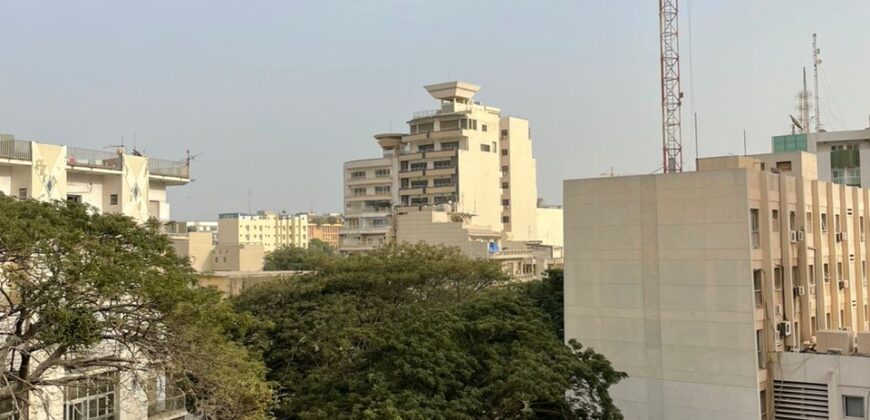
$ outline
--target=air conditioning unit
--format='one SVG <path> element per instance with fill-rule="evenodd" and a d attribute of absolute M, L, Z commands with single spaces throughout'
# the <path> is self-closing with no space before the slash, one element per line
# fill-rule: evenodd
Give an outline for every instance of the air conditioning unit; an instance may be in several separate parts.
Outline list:
<path fill-rule="evenodd" d="M 838 282 L 838 288 L 842 290 L 842 289 L 846 289 L 849 287 L 849 283 L 848 280 L 841 280 L 839 281 Z"/>
<path fill-rule="evenodd" d="M 811 285 L 810 287 L 809 285 L 809 291 L 810 295 L 815 296 L 816 294 L 816 287 L 815 285 Z"/>
<path fill-rule="evenodd" d="M 783 314 L 783 309 L 782 305 L 776 304 L 775 307 L 775 315 L 779 316 Z"/>
<path fill-rule="evenodd" d="M 835 235 L 835 241 L 837 242 L 841 242 L 843 241 L 843 237 L 841 232 L 836 232 Z"/>
<path fill-rule="evenodd" d="M 853 214 L 853 209 L 851 208 L 847 208 L 846 213 L 848 216 L 852 216 Z"/>
<path fill-rule="evenodd" d="M 800 241 L 804 241 L 805 239 L 805 232 L 803 231 L 797 231 L 797 240 Z"/>
<path fill-rule="evenodd" d="M 786 321 L 778 324 L 777 329 L 781 337 L 787 337 L 791 335 L 792 335 L 792 323 L 788 321 Z"/>
<path fill-rule="evenodd" d="M 792 230 L 791 232 L 790 230 L 790 242 L 792 243 L 796 243 L 798 240 L 798 236 L 797 231 Z"/>
<path fill-rule="evenodd" d="M 803 286 L 797 286 L 794 288 L 794 292 L 795 296 L 804 296 L 806 293 L 805 287 Z"/>
<path fill-rule="evenodd" d="M 848 233 L 846 232 L 842 232 L 840 233 L 841 239 L 841 241 L 847 241 L 848 239 Z"/>
<path fill-rule="evenodd" d="M 855 260 L 855 256 L 854 254 L 850 254 L 849 256 L 849 260 L 850 262 L 854 262 Z"/>

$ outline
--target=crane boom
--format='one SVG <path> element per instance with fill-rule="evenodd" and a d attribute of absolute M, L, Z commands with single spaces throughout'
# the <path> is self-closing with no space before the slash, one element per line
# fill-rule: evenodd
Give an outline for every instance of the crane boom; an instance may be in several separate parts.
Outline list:
<path fill-rule="evenodd" d="M 659 0 L 660 40 L 661 94 L 662 116 L 663 160 L 662 166 L 665 173 L 682 172 L 683 163 L 681 137 L 681 109 L 682 93 L 680 83 L 680 64 L 678 34 L 678 0 Z"/>

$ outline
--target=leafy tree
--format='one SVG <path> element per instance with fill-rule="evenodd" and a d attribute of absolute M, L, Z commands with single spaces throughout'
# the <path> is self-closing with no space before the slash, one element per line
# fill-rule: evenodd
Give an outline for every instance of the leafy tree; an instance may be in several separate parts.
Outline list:
<path fill-rule="evenodd" d="M 315 270 L 327 264 L 336 255 L 335 251 L 329 244 L 317 239 L 311 239 L 307 249 L 290 245 L 277 248 L 265 256 L 264 271 L 298 271 Z"/>
<path fill-rule="evenodd" d="M 253 320 L 239 315 L 214 291 L 195 287 L 195 276 L 189 265 L 176 255 L 168 239 L 160 233 L 156 220 L 141 227 L 128 217 L 113 214 L 101 215 L 86 206 L 70 202 L 42 203 L 0 197 L 0 336 L 0 372 L 4 386 L 0 387 L 0 398 L 14 398 L 26 405 L 32 395 L 38 397 L 47 389 L 63 386 L 77 379 L 76 375 L 59 374 L 65 371 L 81 372 L 109 368 L 138 375 L 146 365 L 180 375 L 180 385 L 191 398 L 191 408 L 206 418 L 258 418 L 263 416 L 271 397 L 262 363 L 256 356 L 227 338 L 230 333 L 242 335 Z"/>
<path fill-rule="evenodd" d="M 564 340 L 564 273 L 562 269 L 550 269 L 546 273 L 543 279 L 522 284 L 518 287 L 524 289 L 529 296 L 551 319 L 553 331 L 556 333 L 560 340 Z"/>
<path fill-rule="evenodd" d="M 422 245 L 387 245 L 369 253 L 331 260 L 316 273 L 264 284 L 245 290 L 234 302 L 239 311 L 248 311 L 263 322 L 264 329 L 244 336 L 249 345 L 262 351 L 272 379 L 282 387 L 275 413 L 278 418 L 328 419 L 343 418 L 471 419 L 484 418 L 621 419 L 606 391 L 623 377 L 604 357 L 575 343 L 567 347 L 554 333 L 551 320 L 524 290 L 505 286 L 509 280 L 496 263 L 466 258 L 455 249 Z"/>

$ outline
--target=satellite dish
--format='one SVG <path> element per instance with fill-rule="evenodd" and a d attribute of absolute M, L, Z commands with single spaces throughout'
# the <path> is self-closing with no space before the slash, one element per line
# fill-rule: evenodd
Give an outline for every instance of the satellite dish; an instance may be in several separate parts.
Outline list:
<path fill-rule="evenodd" d="M 790 115 L 789 116 L 792 122 L 792 124 L 800 130 L 803 131 L 804 129 L 800 122 L 794 117 L 795 116 Z"/>

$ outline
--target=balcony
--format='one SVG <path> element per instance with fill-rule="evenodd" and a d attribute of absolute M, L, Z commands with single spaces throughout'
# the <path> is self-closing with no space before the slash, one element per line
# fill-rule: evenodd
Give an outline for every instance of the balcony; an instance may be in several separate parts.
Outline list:
<path fill-rule="evenodd" d="M 31 141 L 10 139 L 8 140 L 0 140 L 0 158 L 28 161 L 32 160 Z"/>
<path fill-rule="evenodd" d="M 166 176 L 180 178 L 190 178 L 189 169 L 189 165 L 186 160 L 176 161 L 167 160 L 163 159 L 149 158 L 148 163 L 149 170 L 151 175 Z"/>
<path fill-rule="evenodd" d="M 120 171 L 122 168 L 122 155 L 116 152 L 112 152 L 84 149 L 72 147 L 67 147 L 67 164 L 73 168 L 79 167 L 83 168 L 102 169 Z"/>

